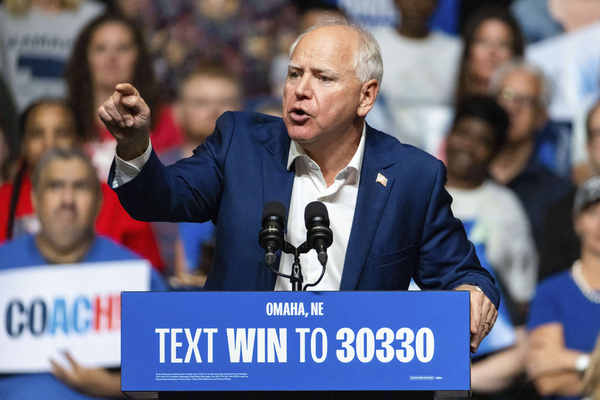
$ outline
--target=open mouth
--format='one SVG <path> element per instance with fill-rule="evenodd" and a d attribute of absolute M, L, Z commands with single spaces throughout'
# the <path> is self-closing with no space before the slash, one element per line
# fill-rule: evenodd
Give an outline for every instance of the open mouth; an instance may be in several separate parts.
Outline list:
<path fill-rule="evenodd" d="M 305 111 L 299 108 L 295 108 L 291 109 L 290 114 L 291 118 L 296 122 L 303 122 L 307 120 L 309 116 Z"/>

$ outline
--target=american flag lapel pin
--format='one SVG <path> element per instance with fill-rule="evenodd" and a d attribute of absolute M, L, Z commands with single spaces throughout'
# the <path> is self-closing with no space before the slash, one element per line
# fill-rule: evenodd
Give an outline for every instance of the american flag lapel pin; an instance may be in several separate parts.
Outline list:
<path fill-rule="evenodd" d="M 377 177 L 376 182 L 381 184 L 385 187 L 387 184 L 388 179 L 383 175 L 380 173 L 378 173 Z"/>

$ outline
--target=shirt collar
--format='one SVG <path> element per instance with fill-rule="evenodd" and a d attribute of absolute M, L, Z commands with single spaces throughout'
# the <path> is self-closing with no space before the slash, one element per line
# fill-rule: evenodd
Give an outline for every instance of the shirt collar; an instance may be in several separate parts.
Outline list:
<path fill-rule="evenodd" d="M 366 136 L 366 122 L 363 126 L 363 128 L 360 141 L 356 152 L 348 165 L 345 169 L 354 168 L 357 172 L 357 176 L 360 176 L 360 172 L 364 153 Z M 301 145 L 294 141 L 292 141 L 289 150 L 287 167 L 288 171 L 290 170 L 292 165 L 297 158 L 301 157 L 305 157 L 306 159 L 310 159 L 305 150 L 301 146 Z"/>

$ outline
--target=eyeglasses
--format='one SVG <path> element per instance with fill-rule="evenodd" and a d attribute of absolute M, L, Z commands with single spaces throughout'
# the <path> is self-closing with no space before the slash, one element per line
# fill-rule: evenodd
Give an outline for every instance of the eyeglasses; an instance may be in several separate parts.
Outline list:
<path fill-rule="evenodd" d="M 499 96 L 499 100 L 502 100 L 514 103 L 519 107 L 527 107 L 531 108 L 538 107 L 538 102 L 536 98 L 532 96 L 522 95 L 517 93 L 514 89 L 510 88 L 503 88 Z"/>

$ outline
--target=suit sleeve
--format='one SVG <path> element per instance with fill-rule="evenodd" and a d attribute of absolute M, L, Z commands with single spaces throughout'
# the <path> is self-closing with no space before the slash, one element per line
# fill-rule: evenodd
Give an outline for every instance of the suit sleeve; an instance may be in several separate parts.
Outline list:
<path fill-rule="evenodd" d="M 499 291 L 492 276 L 481 265 L 476 255 L 474 246 L 467 238 L 462 222 L 453 216 L 451 209 L 452 198 L 445 189 L 446 177 L 445 167 L 438 160 L 438 166 L 428 205 L 422 237 L 417 270 L 414 277 L 415 281 L 421 288 L 433 290 L 445 290 L 452 289 L 465 283 L 470 283 L 478 285 L 498 309 L 500 296 Z"/>
<path fill-rule="evenodd" d="M 235 120 L 232 113 L 226 113 L 218 119 L 214 133 L 194 151 L 194 155 L 167 167 L 161 163 L 153 150 L 149 160 L 134 179 L 115 189 L 124 208 L 133 218 L 143 221 L 192 222 L 216 221 L 223 190 L 223 178 L 224 164 L 235 129 Z M 115 165 L 113 161 L 109 178 L 110 183 L 114 177 Z"/>

